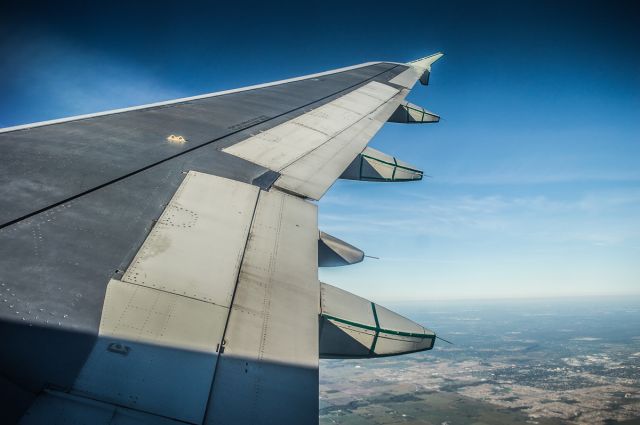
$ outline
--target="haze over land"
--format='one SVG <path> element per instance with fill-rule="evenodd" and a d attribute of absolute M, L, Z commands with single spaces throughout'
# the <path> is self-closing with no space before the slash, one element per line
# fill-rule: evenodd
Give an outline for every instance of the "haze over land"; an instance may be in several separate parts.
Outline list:
<path fill-rule="evenodd" d="M 393 306 L 456 344 L 451 346 L 438 340 L 433 351 L 398 357 L 367 360 L 326 360 L 321 362 L 321 424 L 328 424 L 493 424 L 612 424 L 640 418 L 640 299 L 576 299 L 561 299 L 526 301 L 452 301 Z"/>

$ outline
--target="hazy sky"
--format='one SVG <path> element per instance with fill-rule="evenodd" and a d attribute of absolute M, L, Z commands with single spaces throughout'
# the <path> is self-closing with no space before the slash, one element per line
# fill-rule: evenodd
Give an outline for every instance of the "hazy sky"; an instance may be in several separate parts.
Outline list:
<path fill-rule="evenodd" d="M 370 145 L 423 168 L 431 177 L 421 182 L 400 184 L 338 182 L 320 203 L 320 228 L 363 248 L 370 255 L 381 257 L 355 266 L 321 271 L 321 279 L 378 301 L 468 297 L 493 297 L 640 293 L 640 48 L 640 7 L 631 1 L 575 2 L 542 1 L 474 2 L 345 2 L 231 3 L 150 2 L 136 6 L 122 6 L 114 2 L 17 2 L 0 6 L 0 127 L 164 100 L 281 79 L 374 60 L 406 61 L 442 50 L 447 55 L 434 66 L 430 87 L 417 86 L 408 99 L 443 116 L 440 124 L 419 126 L 386 125 Z"/>

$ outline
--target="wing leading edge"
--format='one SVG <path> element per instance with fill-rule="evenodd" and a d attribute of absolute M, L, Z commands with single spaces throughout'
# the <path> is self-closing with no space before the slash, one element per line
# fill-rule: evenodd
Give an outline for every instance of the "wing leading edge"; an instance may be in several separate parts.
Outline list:
<path fill-rule="evenodd" d="M 47 261 L 80 265 L 99 274 L 72 272 L 69 266 L 57 266 L 63 272 L 29 284 L 15 280 L 10 293 L 20 300 L 20 310 L 54 312 L 71 321 L 60 320 L 55 333 L 49 320 L 41 323 L 37 314 L 18 321 L 0 311 L 0 336 L 9 343 L 24 335 L 22 344 L 35 346 L 84 339 L 82 345 L 61 346 L 58 355 L 77 354 L 62 372 L 52 373 L 60 358 L 51 355 L 51 367 L 43 366 L 37 352 L 21 357 L 18 350 L 2 352 L 0 389 L 12 395 L 4 403 L 15 403 L 8 411 L 25 424 L 51 423 L 52 416 L 63 423 L 130 424 L 173 423 L 210 424 L 274 423 L 317 423 L 318 357 L 376 357 L 432 349 L 436 334 L 378 305 L 318 281 L 319 248 L 327 244 L 318 229 L 316 203 L 338 178 L 391 182 L 422 179 L 422 171 L 366 146 L 385 122 L 435 122 L 434 115 L 404 100 L 417 81 L 427 84 L 432 63 L 443 55 L 437 54 L 406 64 L 372 63 L 238 92 L 204 96 L 133 109 L 0 131 L 0 146 L 17 181 L 7 188 L 7 202 L 19 200 L 6 214 L 0 232 L 3 253 L 15 242 L 14 260 L 35 278 L 54 269 Z M 71 146 L 85 159 L 40 186 L 20 170 L 30 154 L 45 163 Z M 165 127 L 147 134 L 145 125 L 133 133 L 127 129 L 137 121 L 164 122 Z M 108 142 L 99 148 L 82 141 L 83 131 L 95 131 Z M 215 112 L 226 106 L 234 124 L 223 127 Z M 125 165 L 110 165 L 115 158 L 111 149 L 124 146 L 118 156 L 135 159 Z M 84 251 L 59 249 L 72 236 Z M 333 237 L 342 253 L 347 247 L 362 259 L 363 252 Z M 81 180 L 91 162 L 105 163 L 91 176 Z M 21 240 L 40 254 L 26 261 Z M 28 183 L 35 189 L 27 196 L 16 193 Z M 323 265 L 351 264 L 358 261 L 323 261 Z M 131 150 L 117 139 L 130 137 Z M 76 297 L 73 304 L 65 298 L 71 293 Z M 107 211 L 92 218 L 91 211 Z M 29 195 L 39 200 L 29 206 Z M 51 295 L 54 284 L 61 295 Z M 39 332 L 25 332 L 35 326 Z"/>

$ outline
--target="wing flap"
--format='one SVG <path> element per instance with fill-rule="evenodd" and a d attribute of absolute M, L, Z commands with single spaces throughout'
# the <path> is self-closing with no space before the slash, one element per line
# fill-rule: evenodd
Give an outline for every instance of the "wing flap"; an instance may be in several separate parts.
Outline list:
<path fill-rule="evenodd" d="M 297 118 L 224 149 L 224 151 L 268 168 L 281 174 L 275 185 L 285 190 L 313 199 L 320 199 L 327 190 L 393 113 L 406 93 L 383 83 L 371 82 L 355 90 Z"/>
<path fill-rule="evenodd" d="M 317 423 L 318 377 L 318 326 L 319 292 L 317 276 L 317 206 L 294 196 L 274 190 L 268 192 L 261 192 L 243 262 L 224 340 L 224 351 L 219 360 L 205 423 L 213 424 L 268 423 Z"/>
<path fill-rule="evenodd" d="M 392 87 L 376 82 L 371 82 L 338 98 L 333 101 L 314 110 L 256 135 L 222 150 L 275 171 L 279 171 L 333 138 L 340 133 L 349 128 L 380 107 L 395 95 L 398 91 Z"/>
<path fill-rule="evenodd" d="M 142 410 L 152 414 L 198 423 L 203 419 L 220 347 L 259 192 L 258 187 L 223 178 L 191 171 L 185 178 L 120 280 L 113 279 L 108 283 L 99 330 L 99 338 L 73 386 L 76 393 L 109 403 Z"/>
<path fill-rule="evenodd" d="M 100 323 L 99 338 L 73 386 L 72 395 L 192 423 L 260 423 L 256 418 L 283 423 L 308 423 L 317 421 L 318 375 L 318 316 L 319 306 L 317 205 L 278 190 L 264 191 L 254 186 L 202 173 L 189 172 L 121 279 L 112 279 L 108 285 Z M 283 398 L 291 402 L 292 408 L 282 410 L 275 408 Z"/>
<path fill-rule="evenodd" d="M 228 309 L 209 303 L 138 285 L 112 280 L 108 285 L 100 328 L 100 337 L 74 385 L 74 393 L 108 403 L 141 410 L 149 413 L 195 423 L 202 422 L 217 358 L 216 350 L 221 341 Z"/>
<path fill-rule="evenodd" d="M 229 308 L 259 191 L 258 187 L 202 173 L 192 172 L 187 173 L 183 182 L 155 225 L 123 277 L 123 281 L 172 293 L 216 304 Z"/>
<path fill-rule="evenodd" d="M 281 176 L 275 183 L 276 186 L 312 199 L 320 199 L 364 148 L 384 124 L 396 108 L 404 96 L 404 92 L 400 92 L 379 107 L 367 116 L 314 150 L 299 159 L 284 169 L 280 170 Z"/>

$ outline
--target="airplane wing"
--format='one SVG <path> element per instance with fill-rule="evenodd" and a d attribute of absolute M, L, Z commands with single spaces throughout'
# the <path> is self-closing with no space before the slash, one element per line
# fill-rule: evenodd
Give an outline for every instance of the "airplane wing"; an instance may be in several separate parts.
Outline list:
<path fill-rule="evenodd" d="M 4 423 L 43 424 L 305 424 L 318 422 L 318 358 L 368 358 L 432 349 L 436 334 L 383 307 L 318 280 L 318 267 L 349 265 L 363 260 L 363 251 L 317 229 L 317 202 L 338 178 L 387 182 L 421 180 L 421 170 L 366 145 L 385 123 L 436 123 L 440 117 L 404 100 L 417 81 L 427 85 L 432 64 L 443 55 L 437 54 L 409 63 L 374 62 L 273 83 L 113 111 L 0 129 L 0 409 Z"/>

